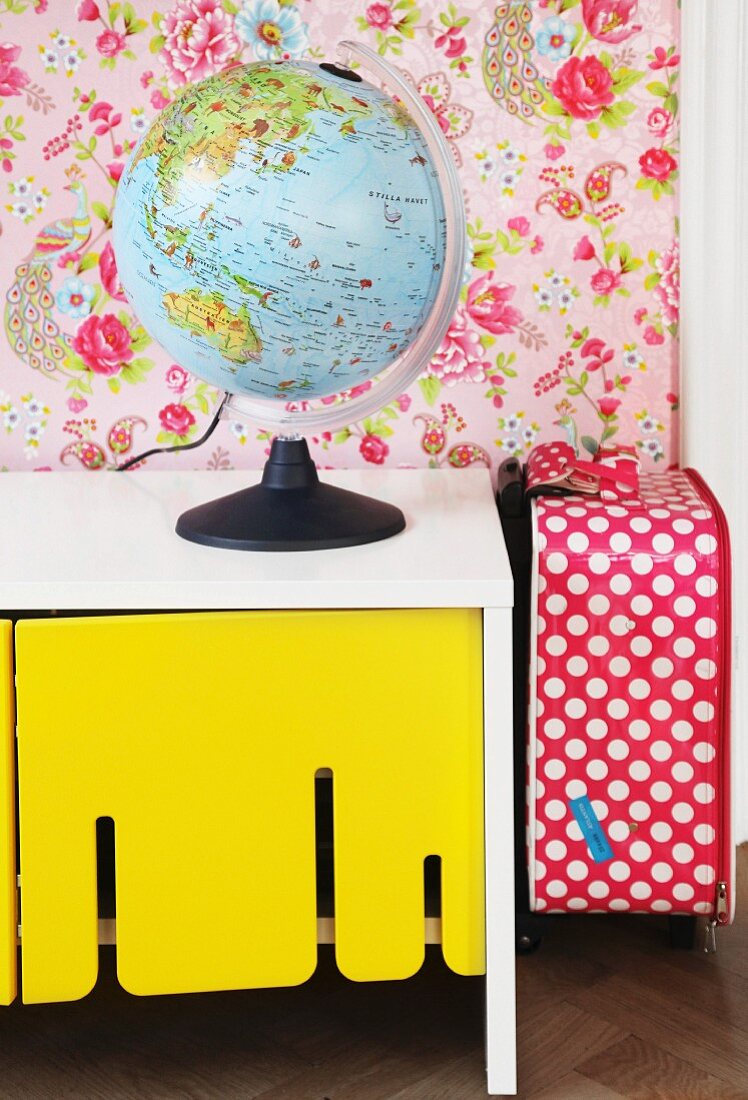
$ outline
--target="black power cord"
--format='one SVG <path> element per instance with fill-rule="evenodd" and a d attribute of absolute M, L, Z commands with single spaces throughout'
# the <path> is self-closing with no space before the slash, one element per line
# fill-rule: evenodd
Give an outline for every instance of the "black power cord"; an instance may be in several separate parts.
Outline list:
<path fill-rule="evenodd" d="M 192 443 L 159 448 L 154 448 L 133 457 L 116 468 L 120 471 L 125 471 L 138 464 L 147 458 L 157 454 L 172 453 L 190 450 L 201 446 L 213 433 L 218 425 L 222 412 L 229 399 L 229 394 L 226 392 L 210 424 L 202 436 Z"/>

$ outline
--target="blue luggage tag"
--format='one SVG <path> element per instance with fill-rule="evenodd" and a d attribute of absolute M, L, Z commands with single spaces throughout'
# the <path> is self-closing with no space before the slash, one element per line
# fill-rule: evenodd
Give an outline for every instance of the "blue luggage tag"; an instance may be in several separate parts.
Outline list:
<path fill-rule="evenodd" d="M 592 857 L 596 863 L 602 863 L 614 859 L 614 854 L 610 846 L 606 835 L 587 795 L 569 801 L 569 806 L 575 819 L 579 825 Z"/>

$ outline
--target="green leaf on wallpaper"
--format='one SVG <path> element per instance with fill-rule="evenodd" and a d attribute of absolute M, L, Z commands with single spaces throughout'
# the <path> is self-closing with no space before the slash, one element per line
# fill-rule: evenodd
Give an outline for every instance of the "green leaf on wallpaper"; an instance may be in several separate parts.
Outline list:
<path fill-rule="evenodd" d="M 97 200 L 91 203 L 91 207 L 96 216 L 106 224 L 110 224 L 110 210 L 105 204 Z"/>
<path fill-rule="evenodd" d="M 641 259 L 634 257 L 630 246 L 624 242 L 618 244 L 618 254 L 622 273 L 626 273 L 634 271 L 641 267 L 643 263 Z"/>
<path fill-rule="evenodd" d="M 647 84 L 645 89 L 653 95 L 663 98 L 667 97 L 669 94 L 669 89 L 665 84 L 659 81 L 655 81 Z"/>
<path fill-rule="evenodd" d="M 605 428 L 602 434 L 601 439 L 601 443 L 605 443 L 609 439 L 613 437 L 618 431 L 618 427 L 610 424 L 608 424 Z"/>
<path fill-rule="evenodd" d="M 581 439 L 582 445 L 593 457 L 598 453 L 599 446 L 596 440 L 592 437 L 585 435 L 583 435 Z"/>
<path fill-rule="evenodd" d="M 210 406 L 205 396 L 196 392 L 194 395 L 193 400 L 201 412 L 207 415 L 210 410 Z"/>
<path fill-rule="evenodd" d="M 147 332 L 141 328 L 137 328 L 131 335 L 131 349 L 136 353 L 144 350 L 151 344 L 151 339 Z"/>
<path fill-rule="evenodd" d="M 609 70 L 611 70 L 614 62 L 611 54 L 606 51 L 602 51 L 599 55 L 599 60 L 602 65 Z"/>
<path fill-rule="evenodd" d="M 234 16 L 237 15 L 240 9 L 239 6 L 232 2 L 232 0 L 223 0 L 223 7 L 227 14 Z"/>
<path fill-rule="evenodd" d="M 479 338 L 481 345 L 484 349 L 488 349 L 496 343 L 496 337 L 486 333 L 482 333 Z"/>
<path fill-rule="evenodd" d="M 566 111 L 559 101 L 549 95 L 547 96 L 543 105 L 543 110 L 547 115 L 560 117 L 567 115 Z"/>
<path fill-rule="evenodd" d="M 435 403 L 442 389 L 442 384 L 440 380 L 432 375 L 428 375 L 427 377 L 419 379 L 418 384 L 427 403 L 431 406 Z"/>
<path fill-rule="evenodd" d="M 119 393 L 121 389 L 121 385 L 120 380 L 116 377 L 108 377 L 107 382 L 108 388 L 115 394 Z"/>
<path fill-rule="evenodd" d="M 678 115 L 679 103 L 678 97 L 674 92 L 673 94 L 668 95 L 663 104 L 664 109 L 670 112 L 674 116 Z"/>
<path fill-rule="evenodd" d="M 145 380 L 147 373 L 153 368 L 154 364 L 152 360 L 145 358 L 135 358 L 121 368 L 119 377 L 129 384 L 136 384 Z"/>
<path fill-rule="evenodd" d="M 382 422 L 378 420 L 371 435 L 372 434 L 376 435 L 381 438 L 391 437 L 394 433 L 394 429 Z"/>
<path fill-rule="evenodd" d="M 164 17 L 161 12 L 156 11 L 152 14 L 151 21 L 153 26 L 160 29 L 160 27 Z"/>
<path fill-rule="evenodd" d="M 611 90 L 615 95 L 621 95 L 631 88 L 642 79 L 645 74 L 642 71 L 625 68 L 618 68 L 614 74 L 614 78 Z"/>
<path fill-rule="evenodd" d="M 583 389 L 588 385 L 589 379 L 589 375 L 587 371 L 583 371 L 580 376 L 579 381 L 579 386 Z"/>
<path fill-rule="evenodd" d="M 159 53 L 165 43 L 165 35 L 160 34 L 151 38 L 149 46 L 149 51 L 153 54 Z"/>
<path fill-rule="evenodd" d="M 79 261 L 77 269 L 79 273 L 84 272 L 91 269 L 97 265 L 99 261 L 99 253 L 95 252 L 89 252 Z"/>
<path fill-rule="evenodd" d="M 661 277 L 658 272 L 652 272 L 646 276 L 644 283 L 644 288 L 646 291 L 650 291 L 660 284 Z"/>
<path fill-rule="evenodd" d="M 108 15 L 109 17 L 110 26 L 113 27 L 120 13 L 122 5 L 117 2 L 109 5 Z"/>
<path fill-rule="evenodd" d="M 597 139 L 600 135 L 600 128 L 598 122 L 589 122 L 586 126 L 587 131 L 588 135 L 594 139 Z"/>
<path fill-rule="evenodd" d="M 343 444 L 350 438 L 352 434 L 349 428 L 346 427 L 334 434 L 333 439 L 334 444 Z"/>
<path fill-rule="evenodd" d="M 623 100 L 603 108 L 601 115 L 601 120 L 609 129 L 621 128 L 627 124 L 628 118 L 636 108 L 633 103 Z"/>

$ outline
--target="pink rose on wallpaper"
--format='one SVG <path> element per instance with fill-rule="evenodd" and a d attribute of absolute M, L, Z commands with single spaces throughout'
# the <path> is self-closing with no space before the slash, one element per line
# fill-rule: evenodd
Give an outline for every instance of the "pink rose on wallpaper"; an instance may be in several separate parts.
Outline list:
<path fill-rule="evenodd" d="M 164 95 L 160 89 L 156 89 L 151 93 L 150 100 L 151 105 L 157 110 L 162 110 L 172 101 Z"/>
<path fill-rule="evenodd" d="M 551 91 L 568 113 L 575 118 L 588 121 L 598 118 L 604 106 L 612 104 L 615 98 L 612 89 L 612 75 L 595 56 L 589 56 L 583 59 L 571 56 L 558 71 L 556 78 L 551 87 Z"/>
<path fill-rule="evenodd" d="M 158 415 L 162 426 L 165 430 L 173 433 L 181 437 L 187 435 L 191 427 L 196 422 L 194 416 L 190 410 L 182 404 L 171 403 L 161 409 Z"/>
<path fill-rule="evenodd" d="M 134 356 L 130 345 L 130 333 L 114 314 L 109 313 L 102 316 L 91 314 L 79 326 L 72 343 L 73 348 L 90 370 L 97 374 L 108 376 L 115 374 Z"/>
<path fill-rule="evenodd" d="M 677 323 L 679 319 L 679 281 L 680 277 L 679 262 L 679 242 L 675 240 L 670 249 L 665 250 L 658 258 L 655 263 L 655 268 L 660 274 L 660 282 L 654 289 L 654 293 L 659 301 L 665 321 L 669 324 Z"/>
<path fill-rule="evenodd" d="M 587 234 L 580 239 L 575 247 L 572 258 L 576 261 L 587 261 L 592 259 L 596 256 L 596 251 Z"/>
<path fill-rule="evenodd" d="M 661 107 L 656 107 L 651 110 L 647 118 L 647 125 L 651 133 L 656 137 L 663 139 L 667 134 L 671 128 L 673 123 L 673 117 L 670 112 Z"/>
<path fill-rule="evenodd" d="M 662 182 L 666 181 L 677 168 L 677 162 L 665 149 L 651 148 L 644 153 L 639 159 L 639 163 L 643 176 Z"/>
<path fill-rule="evenodd" d="M 395 403 L 397 404 L 398 408 L 401 412 L 407 412 L 411 405 L 412 401 L 410 396 L 406 393 L 404 393 L 397 398 Z"/>
<path fill-rule="evenodd" d="M 606 417 L 611 417 L 616 411 L 621 404 L 620 400 L 613 397 L 605 396 L 598 399 L 598 405 L 602 414 Z"/>
<path fill-rule="evenodd" d="M 124 162 L 116 161 L 106 163 L 106 168 L 110 177 L 114 182 L 118 182 L 120 179 L 124 169 Z"/>
<path fill-rule="evenodd" d="M 524 238 L 529 234 L 531 226 L 529 220 L 523 216 L 518 216 L 509 219 L 507 223 L 509 229 L 517 232 L 520 237 Z"/>
<path fill-rule="evenodd" d="M 102 284 L 107 293 L 113 298 L 125 302 L 126 298 L 118 277 L 116 261 L 111 241 L 107 241 L 99 256 L 99 270 Z"/>
<path fill-rule="evenodd" d="M 364 436 L 360 443 L 359 450 L 361 454 L 367 462 L 379 465 L 383 464 L 389 452 L 389 446 L 378 436 L 370 434 Z"/>
<path fill-rule="evenodd" d="M 165 16 L 161 23 L 161 29 L 166 41 L 158 56 L 165 66 L 171 81 L 179 85 L 197 81 L 222 69 L 240 49 L 240 43 L 234 31 L 233 21 L 223 8 L 219 0 L 179 0 Z"/>
<path fill-rule="evenodd" d="M 642 29 L 642 24 L 632 24 L 631 20 L 637 15 L 638 0 L 582 0 L 582 15 L 587 30 L 595 38 L 606 43 L 620 43 Z"/>
<path fill-rule="evenodd" d="M 94 42 L 99 53 L 108 58 L 112 58 L 118 55 L 121 51 L 125 49 L 126 43 L 125 35 L 116 31 L 107 29 L 100 33 Z"/>
<path fill-rule="evenodd" d="M 94 0 L 79 0 L 76 9 L 76 14 L 78 21 L 97 21 L 100 17 L 100 12 L 98 7 Z"/>
<path fill-rule="evenodd" d="M 188 385 L 190 380 L 190 375 L 184 368 L 174 363 L 166 372 L 166 385 L 175 393 L 180 394 L 184 392 Z"/>
<path fill-rule="evenodd" d="M 651 346 L 663 345 L 665 338 L 662 333 L 658 333 L 654 326 L 650 325 L 643 331 L 644 342 Z"/>
<path fill-rule="evenodd" d="M 432 359 L 429 368 L 430 373 L 448 386 L 464 381 L 483 382 L 490 367 L 485 358 L 486 354 L 478 335 L 468 324 L 467 315 L 462 309 L 456 313 L 442 342 L 439 349 Z"/>
<path fill-rule="evenodd" d="M 82 412 L 88 405 L 88 401 L 84 398 L 76 398 L 72 397 L 68 399 L 67 404 L 68 409 L 75 414 Z"/>
<path fill-rule="evenodd" d="M 365 17 L 368 24 L 373 27 L 380 30 L 385 31 L 394 25 L 394 19 L 391 8 L 388 4 L 378 2 L 368 6 L 365 11 Z"/>
<path fill-rule="evenodd" d="M 520 311 L 508 304 L 509 299 L 515 295 L 516 287 L 507 283 L 494 283 L 494 272 L 490 270 L 487 274 L 473 281 L 468 288 L 467 299 L 465 309 L 470 318 L 480 326 L 495 335 L 504 334 L 513 332 L 516 325 L 524 319 Z"/>
<path fill-rule="evenodd" d="M 620 274 L 608 268 L 602 268 L 593 274 L 590 280 L 591 287 L 598 295 L 608 295 L 620 287 L 622 283 Z"/>
<path fill-rule="evenodd" d="M 0 97 L 6 97 L 20 95 L 23 89 L 29 82 L 29 77 L 25 71 L 12 64 L 20 55 L 21 47 L 11 43 L 0 44 Z"/>

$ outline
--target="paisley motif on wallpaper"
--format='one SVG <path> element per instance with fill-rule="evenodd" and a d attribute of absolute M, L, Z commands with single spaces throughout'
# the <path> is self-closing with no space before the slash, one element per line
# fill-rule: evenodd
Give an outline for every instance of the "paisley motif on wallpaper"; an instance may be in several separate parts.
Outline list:
<path fill-rule="evenodd" d="M 645 464 L 677 462 L 679 278 L 678 215 L 679 133 L 678 0 L 509 0 L 495 4 L 479 0 L 136 0 L 124 3 L 101 0 L 0 0 L 0 283 L 4 343 L 0 369 L 0 464 L 3 469 L 111 469 L 148 446 L 190 443 L 205 429 L 221 395 L 171 361 L 140 325 L 122 293 L 110 239 L 112 207 L 122 169 L 138 138 L 180 88 L 237 61 L 294 57 L 330 59 L 340 38 L 359 38 L 402 69 L 434 113 L 454 156 L 464 187 L 469 251 L 459 308 L 428 370 L 400 397 L 374 417 L 313 439 L 313 454 L 321 466 L 497 466 L 506 455 L 524 455 L 535 441 L 562 438 L 588 452 L 609 440 L 637 446 Z M 222 468 L 260 466 L 270 440 L 261 427 L 228 421 L 201 450 L 149 459 L 149 468 Z"/>

